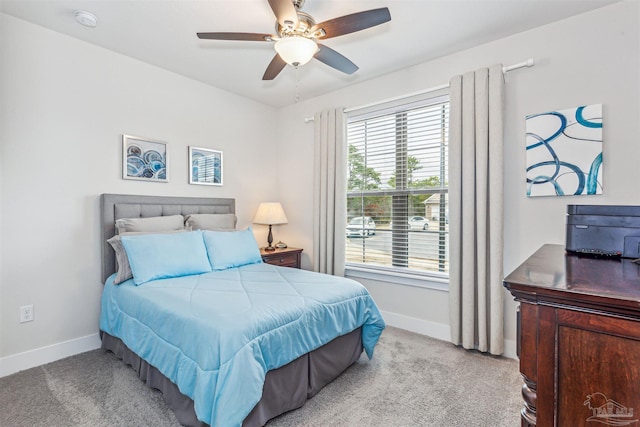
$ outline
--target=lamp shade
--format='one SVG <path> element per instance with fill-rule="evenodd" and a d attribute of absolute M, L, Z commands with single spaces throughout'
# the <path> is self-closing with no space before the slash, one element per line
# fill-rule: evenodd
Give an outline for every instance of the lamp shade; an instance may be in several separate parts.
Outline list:
<path fill-rule="evenodd" d="M 264 202 L 260 204 L 254 218 L 253 223 L 258 224 L 272 225 L 287 224 L 288 222 L 282 206 L 279 202 Z"/>
<path fill-rule="evenodd" d="M 287 63 L 296 67 L 305 64 L 311 60 L 318 50 L 318 46 L 313 40 L 300 36 L 291 36 L 280 39 L 276 42 L 274 48 L 282 59 Z"/>

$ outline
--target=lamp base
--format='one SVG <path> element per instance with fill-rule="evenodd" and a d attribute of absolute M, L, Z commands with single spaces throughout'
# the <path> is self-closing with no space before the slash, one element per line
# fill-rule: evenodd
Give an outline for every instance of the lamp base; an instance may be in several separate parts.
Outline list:
<path fill-rule="evenodd" d="M 263 249 L 267 252 L 275 251 L 275 247 L 272 246 L 273 239 L 272 232 L 272 225 L 269 225 L 269 229 L 267 241 L 268 242 L 268 246 Z"/>

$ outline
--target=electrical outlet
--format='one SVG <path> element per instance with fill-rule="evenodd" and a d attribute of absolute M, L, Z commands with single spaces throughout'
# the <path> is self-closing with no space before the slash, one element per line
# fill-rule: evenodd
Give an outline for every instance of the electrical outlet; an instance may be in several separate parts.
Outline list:
<path fill-rule="evenodd" d="M 29 322 L 34 320 L 34 309 L 33 305 L 25 305 L 27 306 L 22 306 L 20 307 L 20 311 L 19 322 L 22 323 Z"/>

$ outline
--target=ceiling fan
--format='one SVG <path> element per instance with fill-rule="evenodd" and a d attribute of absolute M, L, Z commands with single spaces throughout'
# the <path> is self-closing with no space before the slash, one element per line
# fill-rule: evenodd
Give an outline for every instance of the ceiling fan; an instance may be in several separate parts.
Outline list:
<path fill-rule="evenodd" d="M 199 39 L 275 42 L 274 48 L 277 52 L 263 75 L 263 80 L 273 80 L 287 64 L 297 67 L 303 65 L 314 58 L 334 68 L 347 74 L 353 74 L 358 68 L 354 63 L 341 54 L 317 41 L 339 36 L 363 30 L 390 21 L 391 17 L 387 7 L 359 12 L 331 19 L 317 24 L 312 16 L 300 10 L 306 0 L 268 0 L 270 6 L 276 17 L 276 34 L 241 33 L 231 32 L 217 32 L 197 33 Z"/>

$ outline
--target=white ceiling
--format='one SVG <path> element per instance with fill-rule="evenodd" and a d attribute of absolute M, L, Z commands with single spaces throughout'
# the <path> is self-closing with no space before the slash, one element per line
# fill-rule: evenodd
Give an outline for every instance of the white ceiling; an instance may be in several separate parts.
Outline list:
<path fill-rule="evenodd" d="M 320 22 L 346 14 L 387 6 L 392 18 L 391 22 L 352 34 L 325 40 L 323 43 L 343 54 L 360 67 L 354 75 L 346 75 L 315 60 L 297 70 L 288 65 L 273 82 L 265 82 L 260 79 L 275 53 L 272 43 L 199 40 L 195 32 L 232 32 L 275 33 L 275 18 L 266 0 L 2 0 L 2 12 L 228 91 L 277 107 L 296 103 L 296 86 L 300 100 L 309 98 L 442 56 L 610 4 L 620 0 L 373 0 L 364 1 L 307 0 L 302 9 Z M 92 29 L 76 24 L 74 10 L 87 10 L 98 16 L 98 26 Z"/>

